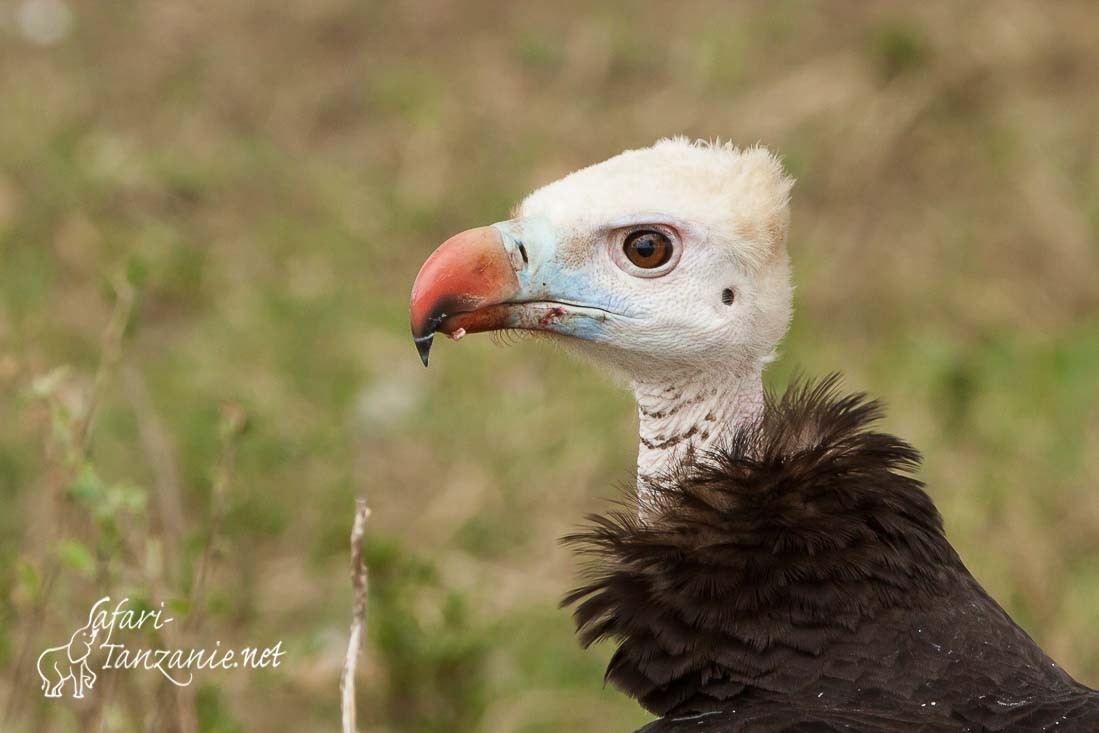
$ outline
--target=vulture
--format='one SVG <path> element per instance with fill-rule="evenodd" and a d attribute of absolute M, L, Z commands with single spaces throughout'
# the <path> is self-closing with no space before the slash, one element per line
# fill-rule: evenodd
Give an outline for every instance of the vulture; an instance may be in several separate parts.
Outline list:
<path fill-rule="evenodd" d="M 1099 693 L 1076 681 L 1044 652 L 971 575 L 945 536 L 941 516 L 916 476 L 920 455 L 904 440 L 874 428 L 882 408 L 864 395 L 842 392 L 837 378 L 796 382 L 780 394 L 764 390 L 762 376 L 792 318 L 792 285 L 786 244 L 792 180 L 768 150 L 674 138 L 583 168 L 526 196 L 509 220 L 461 233 L 444 242 L 424 263 L 413 285 L 410 307 L 412 335 L 426 367 L 433 337 L 512 329 L 543 334 L 614 373 L 635 394 L 640 427 L 635 495 L 567 538 L 588 560 L 582 585 L 567 595 L 583 646 L 606 639 L 617 645 L 605 678 L 657 717 L 643 733 L 738 731 L 1099 731 Z"/>

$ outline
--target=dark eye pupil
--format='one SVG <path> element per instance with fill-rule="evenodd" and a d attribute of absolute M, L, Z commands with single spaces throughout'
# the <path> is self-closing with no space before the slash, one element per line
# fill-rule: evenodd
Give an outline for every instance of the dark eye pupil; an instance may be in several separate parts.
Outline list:
<path fill-rule="evenodd" d="M 673 252 L 672 244 L 668 236 L 661 232 L 650 230 L 641 230 L 632 233 L 627 237 L 624 246 L 624 251 L 627 257 L 635 266 L 647 269 L 659 267 L 669 261 Z"/>

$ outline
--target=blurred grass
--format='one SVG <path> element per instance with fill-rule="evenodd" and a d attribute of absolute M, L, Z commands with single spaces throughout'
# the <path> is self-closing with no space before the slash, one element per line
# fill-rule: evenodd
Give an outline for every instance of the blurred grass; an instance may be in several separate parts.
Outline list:
<path fill-rule="evenodd" d="M 680 3 L 673 14 L 660 4 L 494 3 L 150 3 L 68 4 L 72 25 L 50 44 L 26 17 L 62 0 L 7 0 L 0 5 L 0 520 L 0 705 L 6 702 L 20 648 L 56 644 L 100 593 L 186 597 L 208 533 L 212 479 L 222 453 L 219 404 L 238 402 L 249 415 L 228 496 L 197 640 L 242 645 L 285 641 L 285 664 L 275 671 L 200 675 L 192 700 L 199 730 L 310 729 L 336 725 L 338 676 L 350 602 L 345 553 L 354 495 L 370 497 L 371 637 L 362 665 L 360 720 L 368 730 L 626 730 L 646 717 L 600 680 L 609 649 L 581 653 L 556 601 L 572 582 L 576 564 L 554 541 L 629 479 L 636 449 L 632 401 L 603 378 L 538 342 L 497 349 L 484 338 L 438 348 L 431 371 L 421 369 L 406 332 L 406 292 L 423 257 L 453 231 L 501 219 L 526 191 L 578 166 L 673 133 L 765 143 L 783 152 L 798 182 L 791 244 L 798 283 L 796 322 L 768 381 L 835 370 L 889 402 L 888 424 L 927 453 L 926 478 L 964 561 L 1060 663 L 1088 683 L 1099 678 L 1099 215 L 1099 30 L 1090 4 Z M 120 272 L 137 293 L 117 368 L 103 386 L 87 458 L 102 488 L 132 502 L 106 517 L 150 552 L 171 545 L 171 519 L 160 499 L 177 484 L 182 515 L 177 557 L 149 576 L 146 558 L 124 554 L 76 498 L 53 500 L 51 488 L 69 468 L 47 449 L 52 417 L 29 385 L 61 364 L 72 368 L 58 399 L 81 402 L 96 370 Z M 29 730 L 79 730 L 92 719 L 124 731 L 149 714 L 157 680 L 133 672 L 93 692 L 99 703 L 45 705 L 32 672 L 18 724 Z M 63 566 L 43 614 L 34 613 L 44 564 L 60 550 Z"/>

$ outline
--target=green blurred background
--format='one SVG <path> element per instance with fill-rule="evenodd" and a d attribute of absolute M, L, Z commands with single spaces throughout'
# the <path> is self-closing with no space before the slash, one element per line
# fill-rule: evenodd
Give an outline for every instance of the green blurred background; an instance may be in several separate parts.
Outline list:
<path fill-rule="evenodd" d="M 0 730 L 333 730 L 339 723 L 338 683 L 349 619 L 347 540 L 356 495 L 369 497 L 370 633 L 359 670 L 359 725 L 368 731 L 624 731 L 647 716 L 600 680 L 609 649 L 581 652 L 557 600 L 573 584 L 578 562 L 555 542 L 630 480 L 637 444 L 631 398 L 588 368 L 538 342 L 499 347 L 483 336 L 437 346 L 430 371 L 422 369 L 407 333 L 407 293 L 421 261 L 449 233 L 502 219 L 527 191 L 575 168 L 674 133 L 768 145 L 781 152 L 797 183 L 791 243 L 798 286 L 796 321 L 768 381 L 841 370 L 848 386 L 881 395 L 891 408 L 886 424 L 926 452 L 924 474 L 957 548 L 976 576 L 1071 673 L 1099 686 L 1099 80 L 1099 17 L 1092 3 L 626 3 L 348 2 L 0 0 Z M 151 671 L 104 674 L 86 700 L 43 701 L 33 663 L 38 651 L 65 639 L 104 594 L 169 605 L 180 626 L 167 641 L 178 646 L 285 645 L 278 670 L 199 673 L 193 687 L 176 690 Z"/>

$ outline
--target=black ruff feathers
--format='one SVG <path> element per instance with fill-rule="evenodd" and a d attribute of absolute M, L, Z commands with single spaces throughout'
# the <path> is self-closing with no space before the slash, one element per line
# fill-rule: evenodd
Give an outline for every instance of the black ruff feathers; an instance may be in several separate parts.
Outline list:
<path fill-rule="evenodd" d="M 646 731 L 719 730 L 809 730 L 1033 730 L 1099 730 L 1099 699 L 1057 667 L 976 583 L 944 536 L 940 514 L 913 474 L 920 455 L 904 441 L 870 428 L 882 411 L 862 395 L 840 396 L 833 377 L 818 384 L 793 387 L 779 398 L 769 397 L 760 423 L 731 436 L 725 448 L 699 458 L 644 486 L 650 508 L 643 522 L 631 507 L 592 517 L 589 528 L 564 540 L 588 556 L 587 584 L 568 594 L 583 646 L 608 638 L 619 643 L 605 677 L 662 719 Z"/>

